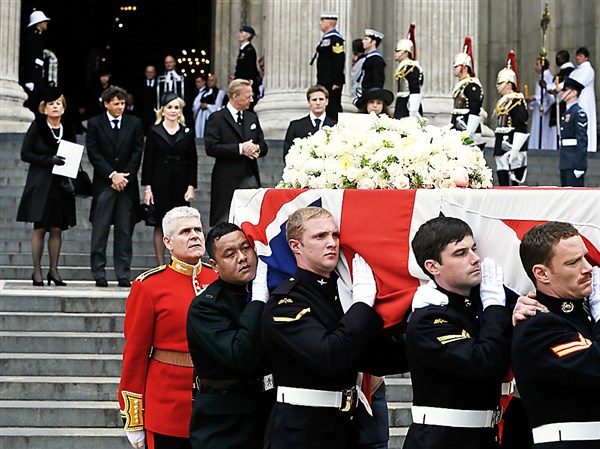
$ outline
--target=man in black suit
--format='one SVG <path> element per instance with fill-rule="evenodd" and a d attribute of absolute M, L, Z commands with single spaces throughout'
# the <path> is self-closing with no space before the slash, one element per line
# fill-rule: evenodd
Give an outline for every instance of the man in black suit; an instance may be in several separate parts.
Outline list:
<path fill-rule="evenodd" d="M 98 287 L 107 287 L 105 270 L 106 262 L 106 246 L 111 224 L 114 224 L 114 266 L 119 287 L 130 287 L 130 269 L 132 254 L 132 232 L 137 219 L 137 210 L 140 205 L 137 175 L 141 160 L 143 148 L 143 130 L 141 122 L 137 117 L 123 114 L 125 108 L 126 90 L 112 85 L 102 93 L 102 100 L 106 111 L 89 120 L 86 138 L 86 145 L 89 159 L 94 168 L 93 187 L 93 196 L 90 217 L 92 223 L 91 262 L 92 273 Z"/>
<path fill-rule="evenodd" d="M 285 164 L 285 159 L 288 152 L 293 143 L 294 139 L 299 138 L 303 138 L 313 134 L 320 130 L 322 126 L 333 126 L 338 122 L 326 115 L 326 110 L 329 100 L 329 92 L 324 86 L 320 85 L 311 86 L 307 91 L 307 99 L 310 109 L 309 115 L 299 119 L 291 121 L 287 130 L 285 137 L 283 151 L 283 159 Z"/>
<path fill-rule="evenodd" d="M 145 134 L 149 127 L 154 124 L 156 117 L 155 108 L 157 108 L 158 103 L 157 99 L 158 85 L 156 77 L 157 75 L 155 66 L 149 64 L 145 69 L 145 78 L 144 83 L 139 90 L 136 96 L 136 101 L 140 118 L 141 118 L 144 131 Z"/>
<path fill-rule="evenodd" d="M 267 154 L 268 148 L 257 115 L 248 109 L 253 100 L 252 85 L 250 81 L 243 79 L 236 79 L 229 84 L 228 91 L 229 101 L 226 107 L 210 115 L 207 121 L 204 134 L 205 148 L 207 155 L 216 158 L 212 173 L 211 188 L 210 227 L 222 221 L 227 221 L 231 201 L 235 190 L 243 188 L 260 188 L 260 177 L 257 161 L 257 157 L 263 157 Z"/>
<path fill-rule="evenodd" d="M 256 34 L 255 30 L 250 26 L 244 25 L 239 30 L 239 36 L 240 48 L 236 62 L 235 73 L 235 78 L 250 80 L 252 83 L 252 88 L 254 96 L 253 102 L 256 103 L 259 97 L 259 89 L 261 77 L 257 67 L 257 54 L 255 49 L 251 42 Z M 252 103 L 249 110 L 253 110 L 253 105 Z"/>

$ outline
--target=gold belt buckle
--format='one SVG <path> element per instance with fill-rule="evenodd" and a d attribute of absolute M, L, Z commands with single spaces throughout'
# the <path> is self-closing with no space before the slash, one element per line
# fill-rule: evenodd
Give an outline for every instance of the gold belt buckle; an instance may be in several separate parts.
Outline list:
<path fill-rule="evenodd" d="M 342 391 L 342 400 L 343 406 L 339 408 L 343 412 L 347 412 L 352 411 L 356 403 L 357 397 L 357 392 L 355 387 L 351 389 L 345 390 Z"/>

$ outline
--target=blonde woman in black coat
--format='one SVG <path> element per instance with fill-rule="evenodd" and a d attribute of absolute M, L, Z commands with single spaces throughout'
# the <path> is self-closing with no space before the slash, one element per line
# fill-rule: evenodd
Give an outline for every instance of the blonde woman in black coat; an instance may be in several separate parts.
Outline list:
<path fill-rule="evenodd" d="M 58 88 L 50 88 L 42 92 L 42 100 L 39 106 L 40 116 L 34 120 L 26 133 L 21 150 L 21 159 L 30 164 L 27 178 L 17 215 L 17 221 L 34 223 L 32 238 L 32 253 L 34 269 L 32 279 L 34 286 L 44 286 L 41 263 L 46 232 L 49 232 L 48 247 L 49 259 L 48 286 L 53 282 L 60 286 L 66 285 L 58 272 L 58 262 L 62 240 L 62 231 L 76 224 L 75 198 L 72 192 L 68 193 L 61 185 L 66 178 L 52 174 L 53 165 L 64 165 L 64 159 L 56 155 L 59 144 L 62 139 L 75 142 L 75 135 L 72 129 L 66 126 L 61 122 L 66 106 L 65 98 Z"/>
<path fill-rule="evenodd" d="M 170 92 L 165 94 L 161 100 L 161 107 L 157 113 L 157 120 L 155 125 L 149 128 L 144 151 L 141 182 L 144 187 L 144 203 L 148 205 L 154 205 L 156 211 L 157 223 L 154 229 L 154 246 L 158 264 L 162 265 L 164 261 L 164 253 L 163 234 L 161 225 L 164 215 L 173 208 L 179 206 L 189 206 L 195 195 L 195 189 L 197 185 L 197 156 L 194 132 L 185 125 L 185 120 L 182 112 L 185 102 L 174 93 Z"/>

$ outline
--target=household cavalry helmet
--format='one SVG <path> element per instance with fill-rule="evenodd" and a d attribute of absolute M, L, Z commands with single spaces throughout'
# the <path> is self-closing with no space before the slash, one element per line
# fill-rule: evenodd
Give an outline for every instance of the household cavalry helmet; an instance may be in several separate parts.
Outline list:
<path fill-rule="evenodd" d="M 473 76 L 475 76 L 473 52 L 472 51 L 472 38 L 468 36 L 465 39 L 463 47 L 463 51 L 455 55 L 453 67 L 462 66 L 462 65 L 466 66 L 470 68 Z"/>
<path fill-rule="evenodd" d="M 399 40 L 396 45 L 395 50 L 397 52 L 401 52 L 406 51 L 410 53 L 413 60 L 417 59 L 416 58 L 416 49 L 415 30 L 416 24 L 412 23 L 407 34 L 407 37 Z"/>
<path fill-rule="evenodd" d="M 515 86 L 517 91 L 520 91 L 520 88 L 518 78 L 518 74 L 516 62 L 516 53 L 512 50 L 509 51 L 507 60 L 506 67 L 500 70 L 497 76 L 496 84 L 500 84 L 511 81 Z"/>

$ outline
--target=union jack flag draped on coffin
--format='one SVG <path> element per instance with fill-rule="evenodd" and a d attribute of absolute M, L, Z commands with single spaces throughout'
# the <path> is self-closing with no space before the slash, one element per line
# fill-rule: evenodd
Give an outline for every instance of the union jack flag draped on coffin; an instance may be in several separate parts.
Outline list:
<path fill-rule="evenodd" d="M 549 221 L 566 221 L 572 223 L 581 233 L 589 251 L 588 258 L 592 265 L 600 265 L 600 189 L 520 188 L 515 187 L 486 190 L 454 189 L 410 190 L 328 190 L 274 189 L 237 190 L 232 203 L 230 220 L 241 226 L 256 247 L 258 256 L 269 265 L 268 283 L 270 291 L 296 271 L 295 260 L 286 240 L 285 227 L 288 216 L 299 208 L 312 205 L 323 207 L 332 213 L 340 229 L 341 256 L 337 269 L 340 275 L 339 290 L 345 310 L 351 305 L 351 268 L 348 263 L 357 251 L 371 265 L 376 279 L 378 292 L 375 308 L 383 318 L 387 327 L 403 323 L 410 309 L 411 300 L 417 287 L 429 279 L 418 266 L 410 246 L 414 234 L 425 221 L 440 215 L 461 218 L 472 227 L 480 256 L 492 258 L 504 268 L 506 286 L 522 295 L 534 289 L 521 264 L 518 251 L 521 236 L 533 226 Z"/>

